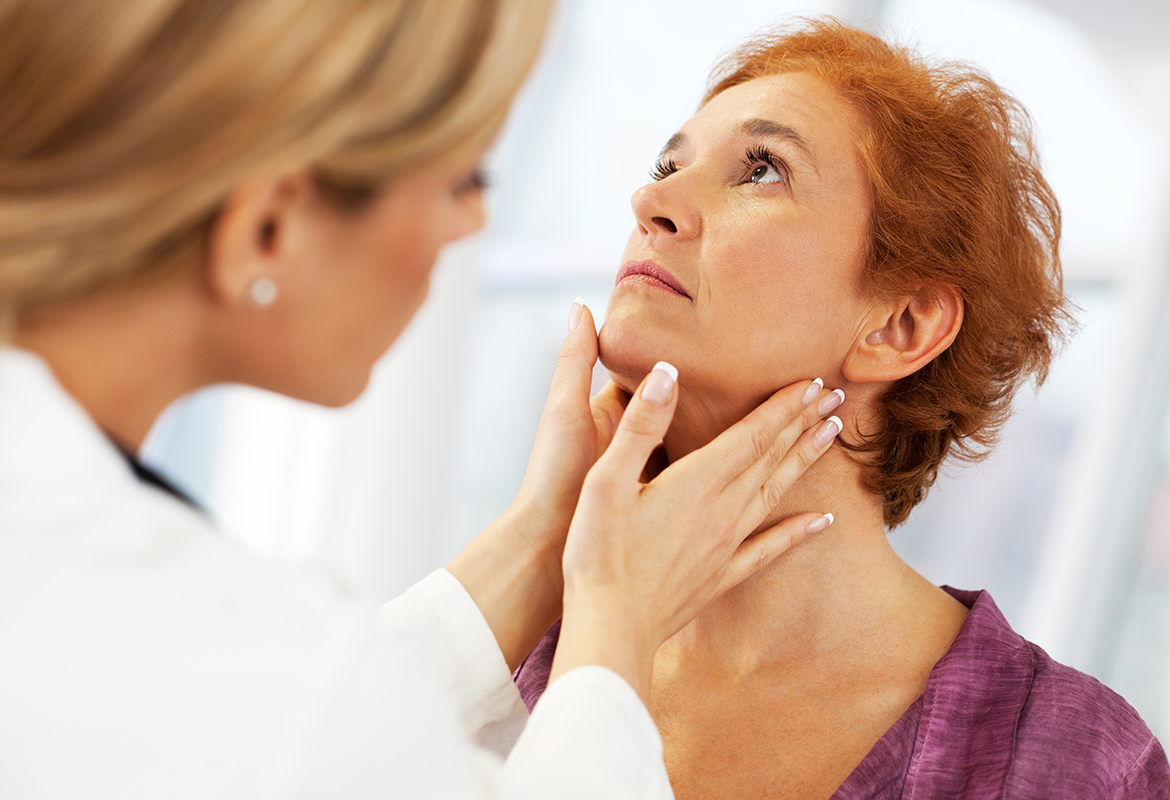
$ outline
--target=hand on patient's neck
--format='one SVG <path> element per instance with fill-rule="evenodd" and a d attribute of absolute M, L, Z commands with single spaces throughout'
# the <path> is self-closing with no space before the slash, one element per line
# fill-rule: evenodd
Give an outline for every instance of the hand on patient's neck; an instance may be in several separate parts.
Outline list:
<path fill-rule="evenodd" d="M 837 444 L 793 486 L 761 529 L 802 511 L 833 512 L 835 519 L 832 527 L 794 548 L 758 574 L 710 605 L 700 616 L 662 647 L 659 659 L 684 658 L 689 668 L 744 676 L 766 669 L 794 670 L 799 665 L 831 663 L 846 654 L 857 660 L 866 641 L 911 639 L 943 617 L 949 620 L 943 629 L 923 636 L 925 649 L 944 650 L 962 617 L 958 604 L 904 564 L 887 541 L 881 499 L 862 487 L 860 466 Z M 664 443 L 671 462 L 706 443 L 736 420 L 719 420 L 711 412 L 717 406 L 682 403 Z M 847 404 L 840 413 L 847 426 L 844 437 L 856 430 L 858 416 L 872 405 L 876 387 L 847 387 Z"/>

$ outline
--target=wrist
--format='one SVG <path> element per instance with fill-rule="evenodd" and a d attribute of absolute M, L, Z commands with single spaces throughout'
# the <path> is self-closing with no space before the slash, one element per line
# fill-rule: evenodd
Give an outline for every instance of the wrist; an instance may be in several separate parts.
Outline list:
<path fill-rule="evenodd" d="M 548 593 L 558 598 L 558 606 L 564 590 L 562 562 L 565 541 L 571 516 L 565 519 L 550 514 L 543 508 L 519 495 L 493 525 L 503 535 L 513 538 L 515 547 L 523 551 L 523 559 L 540 575 Z"/>
<path fill-rule="evenodd" d="M 641 615 L 632 614 L 616 603 L 607 602 L 603 596 L 597 595 L 590 597 L 566 596 L 560 636 L 549 682 L 578 666 L 595 665 L 606 667 L 625 679 L 646 703 L 648 699 L 654 659 L 659 644 L 643 622 Z"/>
<path fill-rule="evenodd" d="M 478 536 L 448 564 L 447 568 L 465 588 L 476 603 L 492 631 L 510 668 L 514 670 L 561 614 L 563 579 L 560 566 L 560 548 L 543 546 L 530 516 L 525 516 L 521 509 L 510 508 Z"/>

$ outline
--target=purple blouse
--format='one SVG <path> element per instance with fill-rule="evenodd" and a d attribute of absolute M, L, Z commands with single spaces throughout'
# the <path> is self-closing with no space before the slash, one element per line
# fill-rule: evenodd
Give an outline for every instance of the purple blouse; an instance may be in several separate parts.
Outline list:
<path fill-rule="evenodd" d="M 981 800 L 1001 798 L 1170 798 L 1170 766 L 1163 748 L 1132 707 L 1097 680 L 1052 660 L 1044 651 L 1013 631 L 986 591 L 968 592 L 942 587 L 971 610 L 948 652 L 932 669 L 924 693 L 886 733 L 836 791 L 836 800 L 938 798 Z M 519 668 L 514 678 L 530 711 L 546 687 L 561 625 L 558 621 Z"/>

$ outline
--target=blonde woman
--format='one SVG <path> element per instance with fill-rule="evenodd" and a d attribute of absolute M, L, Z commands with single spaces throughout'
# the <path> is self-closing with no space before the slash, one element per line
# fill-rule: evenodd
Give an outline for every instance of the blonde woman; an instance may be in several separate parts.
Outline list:
<path fill-rule="evenodd" d="M 548 12 L 543 0 L 69 0 L 15 0 L 0 5 L 0 313 L 6 345 L 0 348 L 0 797 L 670 797 L 660 738 L 644 706 L 655 650 L 716 596 L 832 520 L 813 508 L 772 527 L 761 525 L 778 498 L 839 431 L 819 382 L 801 381 L 777 393 L 743 423 L 646 485 L 638 479 L 675 411 L 677 371 L 655 366 L 631 395 L 611 387 L 591 402 L 587 392 L 598 340 L 589 310 L 576 304 L 528 474 L 512 507 L 450 564 L 374 615 L 325 584 L 249 561 L 216 536 L 211 523 L 132 461 L 156 414 L 184 392 L 215 382 L 242 382 L 329 406 L 348 403 L 364 389 L 370 369 L 422 303 L 438 249 L 482 225 L 480 160 L 534 57 Z M 557 680 L 530 721 L 508 675 L 564 608 Z"/>

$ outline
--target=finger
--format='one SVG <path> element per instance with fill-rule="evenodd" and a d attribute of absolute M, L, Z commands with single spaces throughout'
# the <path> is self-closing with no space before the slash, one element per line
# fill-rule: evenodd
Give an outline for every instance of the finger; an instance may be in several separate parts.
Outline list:
<path fill-rule="evenodd" d="M 611 441 L 631 396 L 611 380 L 590 400 L 597 437 L 597 453 L 603 453 Z"/>
<path fill-rule="evenodd" d="M 674 466 L 687 464 L 686 468 L 694 470 L 712 491 L 720 494 L 756 463 L 771 456 L 772 461 L 758 477 L 755 487 L 759 486 L 780 456 L 772 450 L 779 437 L 787 432 L 786 441 L 780 443 L 784 452 L 806 426 L 799 424 L 807 413 L 815 414 L 817 392 L 810 391 L 813 387 L 820 388 L 817 381 L 800 381 L 778 391 L 736 424 L 726 430 L 705 447 L 688 455 Z M 747 503 L 751 493 L 740 490 L 743 505 Z"/>
<path fill-rule="evenodd" d="M 782 457 L 753 495 L 740 517 L 737 533 L 741 539 L 746 539 L 774 510 L 779 504 L 781 499 L 804 473 L 814 463 L 826 452 L 843 427 L 840 418 L 833 416 L 804 432 L 795 443 Z"/>
<path fill-rule="evenodd" d="M 833 514 L 802 513 L 788 518 L 774 526 L 742 542 L 737 549 L 720 580 L 718 593 L 722 594 L 763 569 L 790 549 L 829 527 L 833 521 Z"/>
<path fill-rule="evenodd" d="M 845 393 L 839 389 L 828 391 L 820 387 L 820 379 L 817 379 L 801 399 L 806 404 L 800 415 L 783 427 L 769 452 L 765 457 L 745 470 L 745 476 L 750 476 L 753 470 L 759 472 L 761 476 L 768 474 L 793 445 L 796 440 L 804 431 L 814 428 L 826 416 L 841 406 L 845 399 Z M 815 394 L 815 401 L 809 402 L 808 397 Z"/>
<path fill-rule="evenodd" d="M 823 416 L 839 407 L 844 401 L 845 396 L 842 390 L 825 391 L 820 388 L 819 378 L 806 392 L 802 400 L 806 405 L 802 414 L 783 428 L 764 457 L 749 467 L 727 487 L 729 497 L 743 507 L 771 477 L 777 466 L 795 444 L 803 432 L 817 425 Z M 808 397 L 816 395 L 815 401 L 809 402 Z"/>
<path fill-rule="evenodd" d="M 749 500 L 772 475 L 778 465 L 804 432 L 818 425 L 822 417 L 840 406 L 844 401 L 845 396 L 843 390 L 824 391 L 819 388 L 819 378 L 806 392 L 802 401 L 806 403 L 803 413 L 783 428 L 764 457 L 750 466 L 727 487 L 732 498 L 743 507 Z M 809 402 L 809 395 L 816 395 L 815 401 Z M 841 427 L 838 423 L 838 434 Z"/>
<path fill-rule="evenodd" d="M 617 480 L 636 484 L 651 453 L 662 440 L 670 424 L 677 404 L 678 394 L 677 385 L 678 371 L 667 362 L 658 362 L 642 382 L 629 401 L 608 448 L 599 460 L 595 470 Z"/>

